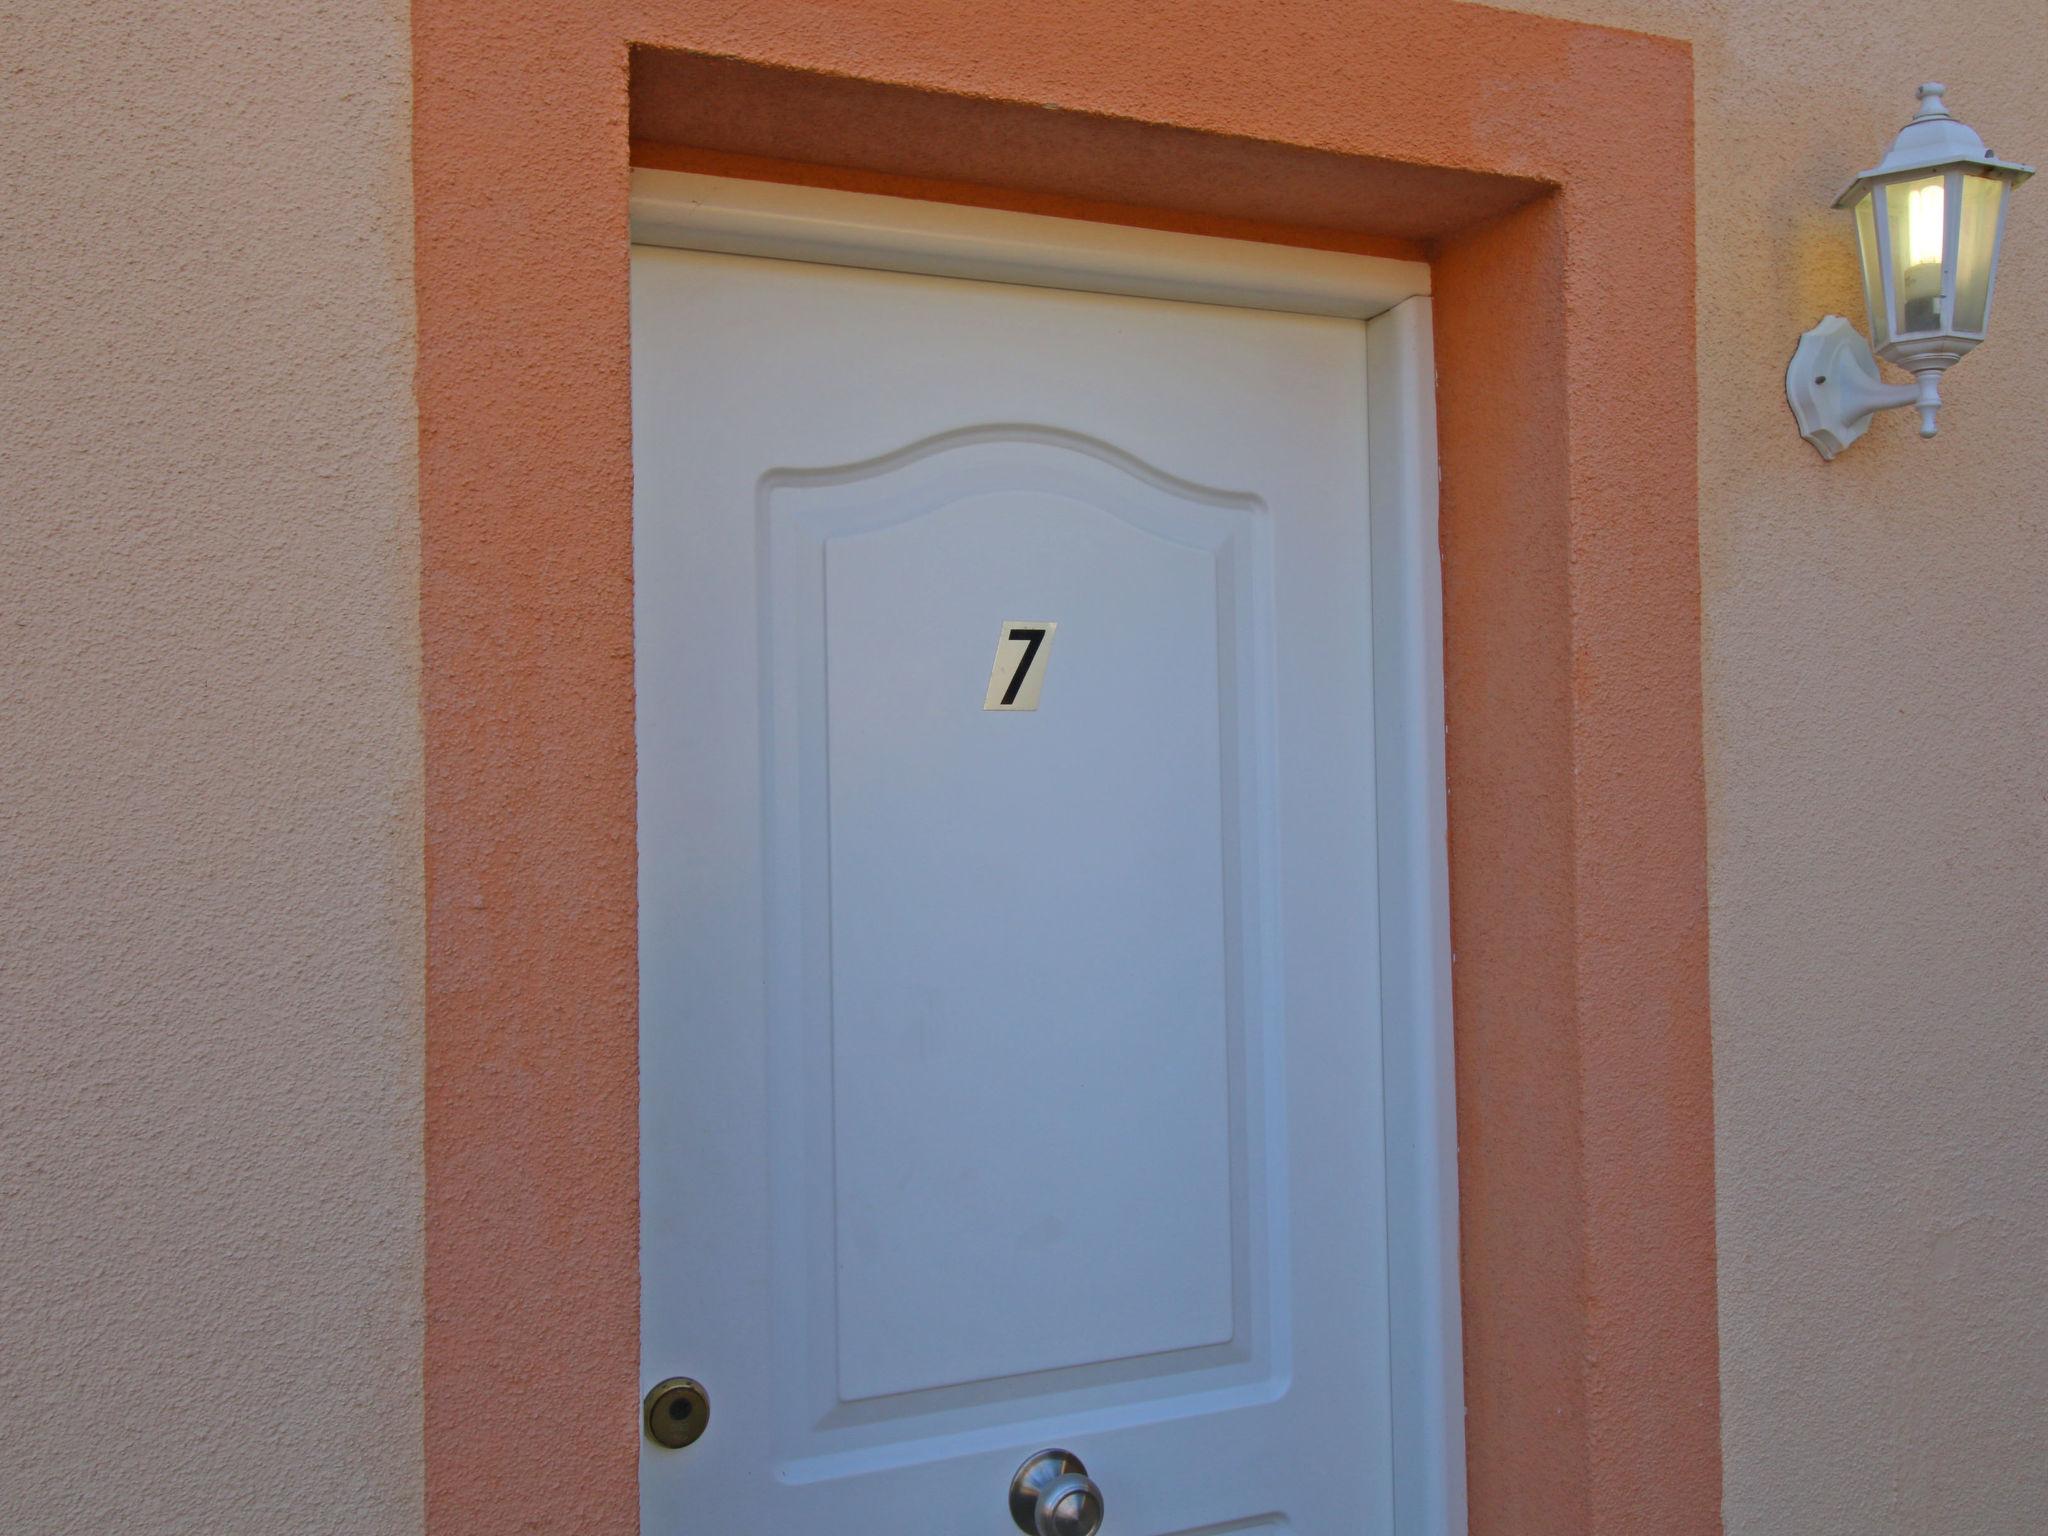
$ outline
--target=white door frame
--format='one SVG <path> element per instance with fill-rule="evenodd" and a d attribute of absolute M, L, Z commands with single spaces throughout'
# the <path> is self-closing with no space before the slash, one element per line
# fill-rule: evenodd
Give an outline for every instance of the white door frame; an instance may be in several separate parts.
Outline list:
<path fill-rule="evenodd" d="M 1466 1522 L 1444 747 L 1442 608 L 1429 266 L 1423 263 L 897 198 L 635 168 L 631 188 L 631 239 L 649 245 L 1359 319 L 1366 322 L 1370 518 L 1389 1312 L 1410 1325 L 1390 1328 L 1395 1536 L 1463 1536 Z"/>

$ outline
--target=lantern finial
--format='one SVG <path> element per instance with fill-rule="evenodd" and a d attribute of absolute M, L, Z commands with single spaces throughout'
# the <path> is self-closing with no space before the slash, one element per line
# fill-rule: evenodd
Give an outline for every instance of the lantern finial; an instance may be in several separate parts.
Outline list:
<path fill-rule="evenodd" d="M 1944 103 L 1945 86 L 1937 81 L 1920 84 L 1915 95 L 1921 104 L 1915 119 L 1952 118 Z"/>

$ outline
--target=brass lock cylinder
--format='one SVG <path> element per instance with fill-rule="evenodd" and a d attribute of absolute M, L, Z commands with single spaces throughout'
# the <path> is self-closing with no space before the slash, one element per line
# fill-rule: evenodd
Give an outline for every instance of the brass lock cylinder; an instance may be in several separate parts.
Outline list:
<path fill-rule="evenodd" d="M 699 1439 L 708 1425 L 710 1407 L 707 1393 L 699 1382 L 684 1376 L 663 1380 L 647 1393 L 643 1403 L 643 1422 L 648 1438 L 666 1449 L 683 1449 Z"/>

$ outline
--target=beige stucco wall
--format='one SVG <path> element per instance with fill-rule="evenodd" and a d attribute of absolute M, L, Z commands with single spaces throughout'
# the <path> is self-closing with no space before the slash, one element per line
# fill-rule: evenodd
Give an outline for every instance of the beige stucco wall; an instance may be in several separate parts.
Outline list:
<path fill-rule="evenodd" d="M 0 1020 L 0 1530 L 12 1533 L 399 1533 L 419 1527 L 421 844 L 411 332 L 408 22 L 404 0 L 32 0 L 0 9 L 0 336 Z"/>
<path fill-rule="evenodd" d="M 2048 164 L 2048 11 L 2028 0 L 1518 0 L 1517 7 L 1691 38 L 1697 71 L 1702 501 L 1727 1529 L 1736 1536 L 2023 1536 L 2048 1530 L 2048 781 L 2048 176 L 2015 199 L 1992 339 L 1949 377 L 1940 438 L 1921 444 L 1898 412 L 1828 466 L 1797 439 L 1782 395 L 1782 371 L 1800 332 L 1831 310 L 1863 323 L 1847 219 L 1828 204 L 1910 115 L 1918 81 L 1944 80 L 1951 107 L 2012 158 Z"/>
<path fill-rule="evenodd" d="M 118 2 L 8 10 L 0 283 L 6 333 L 0 575 L 0 1013 L 11 1027 L 0 1102 L 0 1529 L 405 1532 L 418 1517 L 420 848 L 405 6 L 401 0 Z M 1859 318 L 1848 233 L 1827 202 L 1903 121 L 1918 79 L 1945 78 L 1955 107 L 2015 158 L 2048 159 L 2047 51 L 2038 0 L 1968 0 L 1936 11 L 1895 0 L 1524 0 L 1521 7 L 1692 38 L 1698 67 L 1703 501 L 1728 1529 L 1740 1536 L 1998 1536 L 2040 1530 L 2048 1493 L 2048 727 L 2048 181 L 2016 200 L 1994 340 L 1949 379 L 1942 438 L 1923 445 L 1894 417 L 1832 467 L 1794 437 L 1779 382 L 1796 335 L 1829 309 Z"/>

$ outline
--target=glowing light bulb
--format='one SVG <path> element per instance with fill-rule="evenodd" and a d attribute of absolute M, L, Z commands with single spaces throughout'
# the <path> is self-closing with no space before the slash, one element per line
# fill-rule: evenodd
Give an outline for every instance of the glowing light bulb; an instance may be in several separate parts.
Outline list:
<path fill-rule="evenodd" d="M 1942 260 L 1945 228 L 1945 188 L 1940 181 L 1910 190 L 1908 194 L 1908 244 L 1907 260 L 1908 266 L 1939 265 Z"/>

